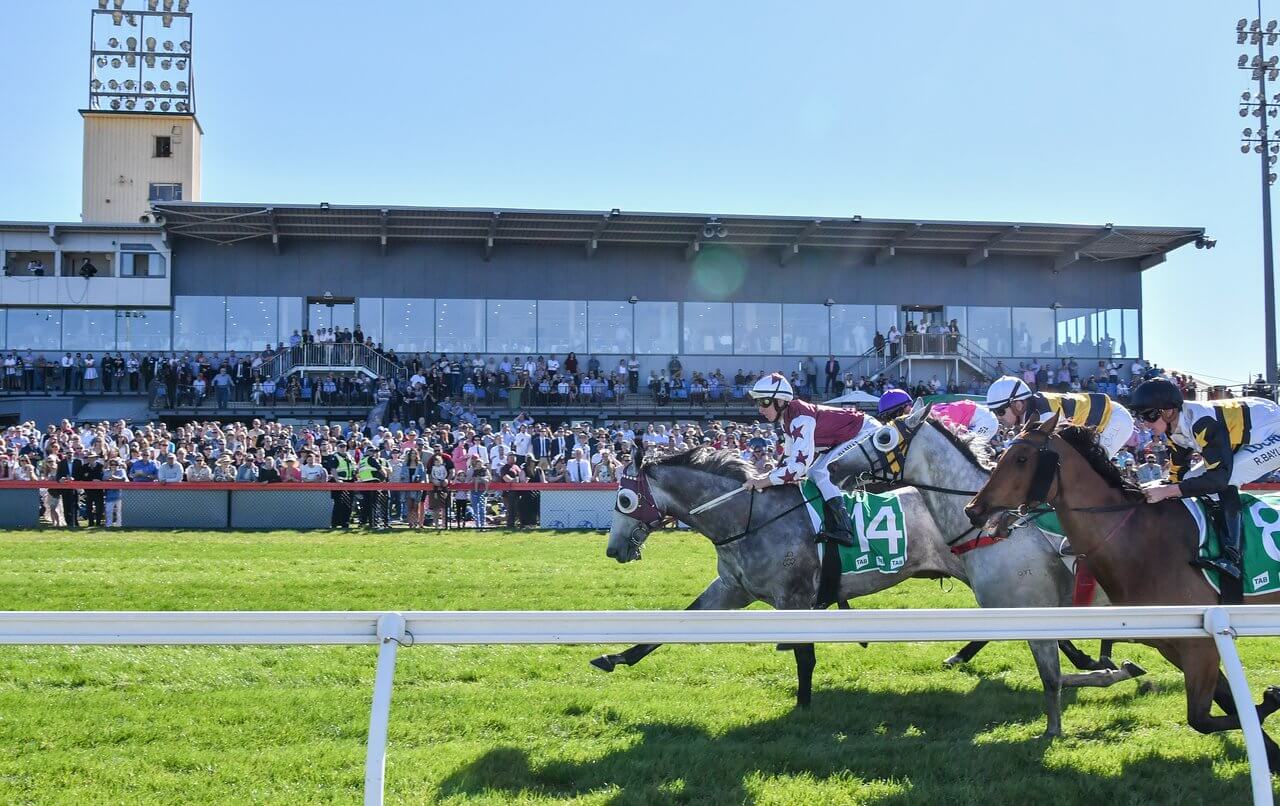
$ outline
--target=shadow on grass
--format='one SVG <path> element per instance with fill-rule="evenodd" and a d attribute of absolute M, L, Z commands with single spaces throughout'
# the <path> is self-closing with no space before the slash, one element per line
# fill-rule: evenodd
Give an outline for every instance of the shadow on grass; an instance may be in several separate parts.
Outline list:
<path fill-rule="evenodd" d="M 616 789 L 613 803 L 753 803 L 753 780 L 785 779 L 804 776 L 807 786 L 829 783 L 837 787 L 842 799 L 851 799 L 862 781 L 877 781 L 894 794 L 855 793 L 864 801 L 884 804 L 981 802 L 992 803 L 1080 802 L 1145 803 L 1248 802 L 1248 774 L 1238 774 L 1225 781 L 1215 775 L 1213 758 L 1181 759 L 1148 756 L 1126 762 L 1118 775 L 1096 775 L 1066 766 L 1064 759 L 1046 759 L 1051 743 L 1044 739 L 998 740 L 982 736 L 995 727 L 1035 723 L 1042 718 L 1039 698 L 986 679 L 966 697 L 947 691 L 902 694 L 841 690 L 815 693 L 812 708 L 716 734 L 679 722 L 630 725 L 634 740 L 626 747 L 587 761 L 558 760 L 534 763 L 523 749 L 495 748 L 454 772 L 440 783 L 440 796 L 536 795 L 553 798 L 569 798 Z M 1069 752 L 1084 751 L 1103 759 L 1109 751 L 1119 753 L 1124 738 L 1138 727 L 1119 714 L 1112 721 L 1064 741 Z M 595 723 L 613 715 L 608 705 L 566 714 Z M 1206 745 L 1204 751 L 1234 760 L 1244 758 L 1237 746 Z M 1191 741 L 1208 741 L 1187 731 Z"/>

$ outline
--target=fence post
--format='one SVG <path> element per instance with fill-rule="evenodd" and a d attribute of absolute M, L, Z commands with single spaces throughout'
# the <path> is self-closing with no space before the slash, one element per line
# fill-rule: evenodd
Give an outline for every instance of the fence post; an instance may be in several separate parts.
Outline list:
<path fill-rule="evenodd" d="M 1249 763 L 1254 806 L 1270 806 L 1273 802 L 1271 783 L 1271 773 L 1263 740 L 1263 734 L 1235 643 L 1235 631 L 1230 625 L 1230 619 L 1227 611 L 1220 607 L 1206 609 L 1204 620 L 1205 630 L 1212 636 L 1217 648 L 1238 714 Z"/>
<path fill-rule="evenodd" d="M 386 747 L 395 662 L 397 651 L 406 634 L 404 617 L 398 613 L 387 613 L 380 616 L 377 623 L 377 633 L 379 644 L 367 748 L 364 802 L 368 806 L 382 806 L 384 783 Z"/>

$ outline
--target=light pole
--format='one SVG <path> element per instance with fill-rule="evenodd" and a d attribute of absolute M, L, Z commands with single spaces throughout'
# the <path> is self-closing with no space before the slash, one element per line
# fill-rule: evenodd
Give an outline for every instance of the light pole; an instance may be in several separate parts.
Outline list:
<path fill-rule="evenodd" d="M 1280 143 L 1272 143 L 1268 120 L 1280 114 L 1280 93 L 1267 100 L 1266 83 L 1268 79 L 1274 82 L 1280 74 L 1280 56 L 1267 56 L 1264 46 L 1274 46 L 1280 37 L 1275 19 L 1267 22 L 1264 32 L 1261 11 L 1261 0 L 1258 0 L 1258 17 L 1251 22 L 1242 18 L 1237 22 L 1237 44 L 1247 43 L 1258 46 L 1256 54 L 1245 53 L 1239 56 L 1237 68 L 1251 71 L 1251 78 L 1258 83 L 1256 96 L 1247 91 L 1241 95 L 1240 117 L 1258 117 L 1258 130 L 1246 127 L 1242 132 L 1241 152 L 1247 154 L 1252 151 L 1260 155 L 1263 224 L 1265 367 L 1267 384 L 1275 385 L 1277 378 L 1276 310 L 1271 223 L 1270 185 L 1277 179 L 1272 167 L 1276 162 Z"/>

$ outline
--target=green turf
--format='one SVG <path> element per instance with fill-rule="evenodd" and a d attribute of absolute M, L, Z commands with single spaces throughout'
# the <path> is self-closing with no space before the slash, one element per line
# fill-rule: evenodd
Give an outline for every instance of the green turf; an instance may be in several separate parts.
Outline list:
<path fill-rule="evenodd" d="M 1065 696 L 1064 740 L 1044 742 L 1040 687 L 1025 644 L 992 645 L 965 670 L 941 669 L 954 644 L 882 644 L 869 647 L 820 645 L 813 708 L 793 710 L 794 664 L 769 646 L 665 647 L 638 666 L 607 675 L 587 666 L 595 647 L 412 648 L 401 652 L 392 712 L 387 777 L 389 802 L 510 803 L 1006 803 L 1175 804 L 1248 802 L 1247 766 L 1238 734 L 1202 737 L 1185 726 L 1180 676 L 1146 648 L 1124 646 L 1116 653 L 1147 665 L 1158 691 L 1139 695 L 1132 683 Z M 0 803 L 357 803 L 362 795 L 364 743 L 375 657 L 373 648 L 5 648 L 0 659 Z M 260 534 L 12 532 L 0 537 L 0 609 L 574 609 L 681 608 L 711 580 L 714 552 L 696 535 L 658 534 L 641 563 L 621 567 L 603 556 L 603 538 L 595 534 Z M 859 602 L 862 607 L 972 606 L 969 591 L 918 581 Z M 1242 644 L 1254 690 L 1280 679 L 1280 642 L 1255 640 Z"/>

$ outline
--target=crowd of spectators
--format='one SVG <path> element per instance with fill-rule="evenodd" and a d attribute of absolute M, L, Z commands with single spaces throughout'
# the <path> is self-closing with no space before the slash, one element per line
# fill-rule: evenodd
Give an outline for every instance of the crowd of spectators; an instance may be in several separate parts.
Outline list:
<path fill-rule="evenodd" d="M 436 424 L 425 430 L 395 426 L 371 429 L 361 424 L 292 426 L 254 420 L 250 424 L 207 421 L 171 427 L 158 422 L 131 426 L 123 420 L 76 426 L 65 420 L 42 431 L 32 422 L 5 428 L 0 481 L 115 481 L 138 484 L 323 482 L 352 483 L 352 492 L 334 492 L 332 527 L 347 528 L 355 517 L 362 525 L 455 526 L 483 527 L 503 521 L 512 529 L 537 523 L 536 491 L 489 491 L 490 483 L 615 483 L 638 442 L 660 450 L 678 450 L 703 444 L 736 449 L 762 472 L 772 469 L 780 445 L 772 426 L 728 423 L 650 424 L 638 431 L 624 421 L 605 427 L 552 427 L 520 414 L 513 422 L 496 428 L 486 423 Z M 121 526 L 126 516 L 119 491 L 53 489 L 40 491 L 41 514 L 50 525 L 76 528 L 84 521 L 91 526 Z M 373 494 L 359 492 L 359 485 L 368 480 L 422 485 L 422 490 Z"/>

